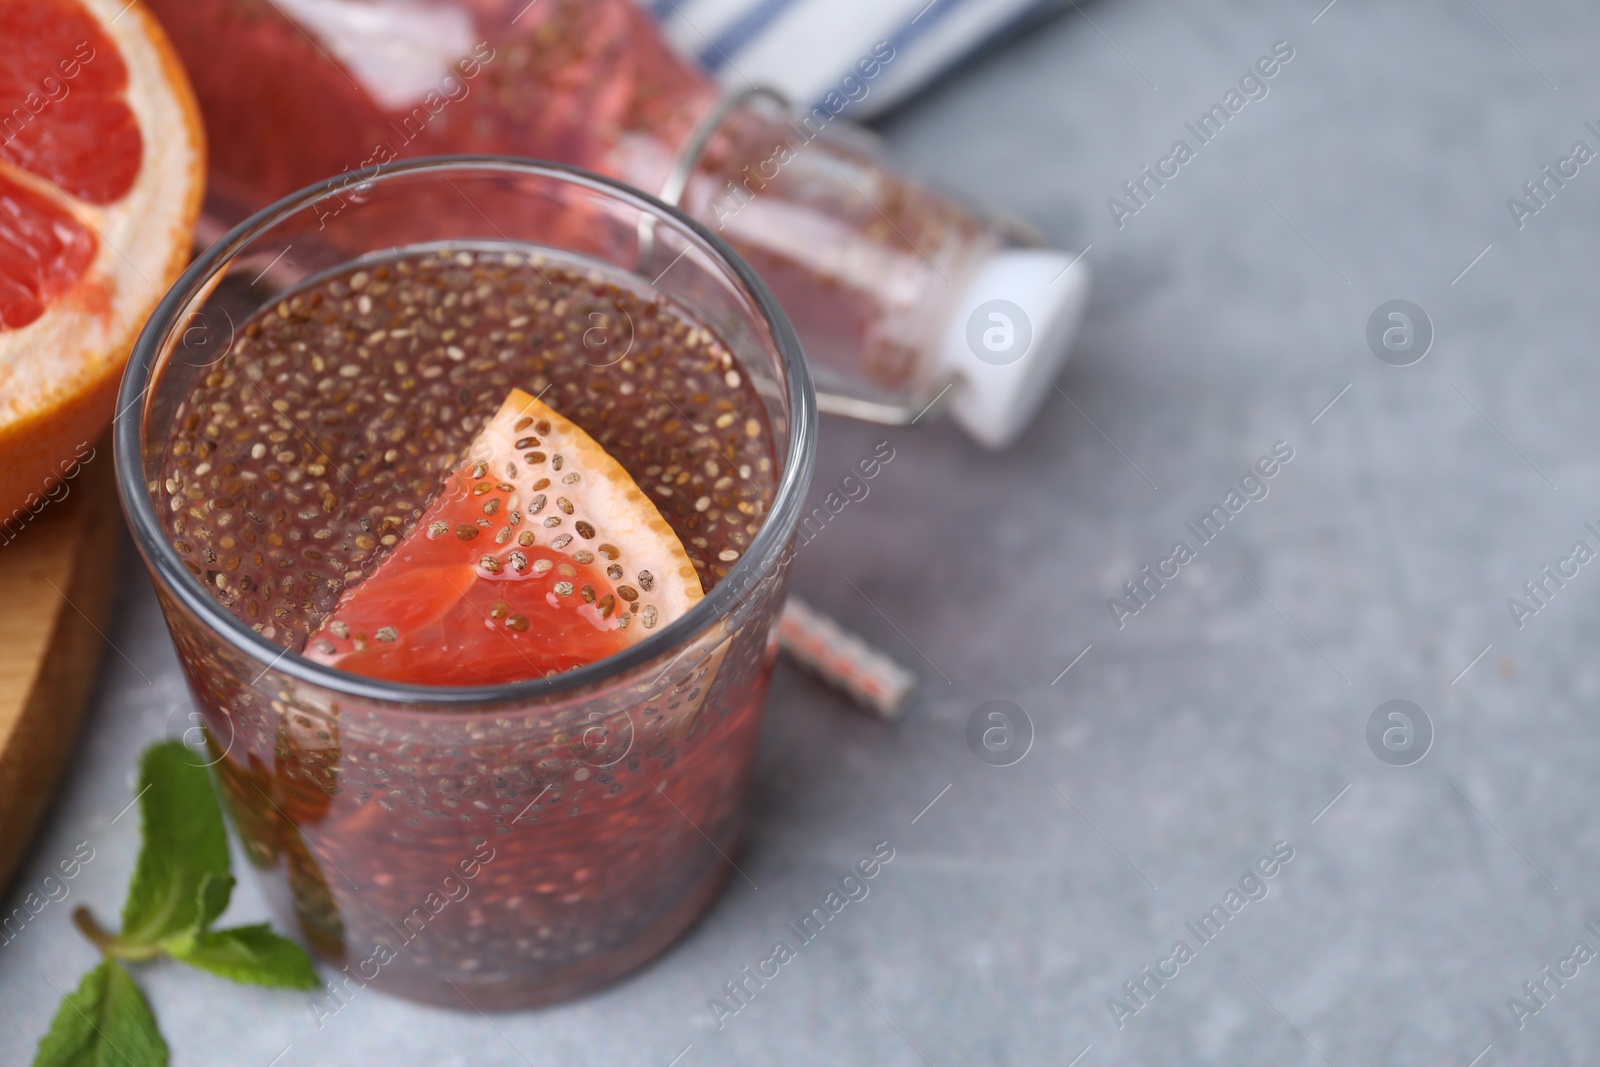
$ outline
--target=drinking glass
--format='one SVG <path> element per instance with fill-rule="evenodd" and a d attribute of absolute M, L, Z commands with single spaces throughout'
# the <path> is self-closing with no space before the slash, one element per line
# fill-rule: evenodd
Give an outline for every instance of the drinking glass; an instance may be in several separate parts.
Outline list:
<path fill-rule="evenodd" d="M 348 174 L 290 196 L 246 221 L 202 254 L 162 301 L 136 344 L 121 391 L 114 445 L 121 502 L 152 578 L 206 737 L 195 759 L 212 765 L 225 805 L 275 909 L 323 959 L 342 966 L 341 989 L 367 985 L 402 996 L 466 1009 L 513 1009 L 567 998 L 634 970 L 669 944 L 707 908 L 734 867 L 761 713 L 776 654 L 775 620 L 785 593 L 791 544 L 814 457 L 816 419 L 813 389 L 791 328 L 765 284 L 716 236 L 681 212 L 616 182 L 572 167 L 499 157 L 437 157 Z M 558 675 L 504 685 L 453 688 L 398 684 L 338 671 L 311 661 L 228 611 L 175 551 L 163 522 L 161 470 L 178 405 L 226 354 L 242 318 L 273 303 L 287 289 L 363 258 L 425 247 L 474 246 L 588 259 L 625 272 L 674 301 L 722 339 L 754 386 L 772 434 L 771 504 L 747 550 L 685 615 L 617 655 Z"/>

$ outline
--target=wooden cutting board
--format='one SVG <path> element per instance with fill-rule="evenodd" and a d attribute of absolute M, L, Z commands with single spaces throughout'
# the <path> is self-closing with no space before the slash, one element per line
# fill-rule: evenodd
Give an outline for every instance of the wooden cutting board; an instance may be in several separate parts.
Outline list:
<path fill-rule="evenodd" d="M 115 494 L 110 443 L 105 439 L 71 482 L 66 496 L 45 506 L 10 542 L 10 530 L 0 536 L 0 637 L 0 890 L 7 884 L 53 798 L 61 771 L 72 748 L 105 646 L 104 632 L 115 586 L 122 520 Z"/>

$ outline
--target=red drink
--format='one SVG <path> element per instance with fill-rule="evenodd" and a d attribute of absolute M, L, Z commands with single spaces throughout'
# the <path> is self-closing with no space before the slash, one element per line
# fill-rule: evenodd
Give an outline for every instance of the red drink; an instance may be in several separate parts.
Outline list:
<path fill-rule="evenodd" d="M 784 550 L 798 504 L 792 414 L 773 398 L 774 358 L 711 286 L 728 278 L 671 218 L 656 217 L 643 251 L 673 261 L 681 292 L 650 286 L 604 259 L 503 241 L 454 239 L 382 252 L 328 269 L 296 269 L 302 280 L 262 301 L 234 332 L 182 355 L 185 329 L 168 325 L 164 365 L 135 364 L 156 382 L 147 410 L 142 453 L 147 500 L 129 507 L 142 538 L 158 523 L 161 544 L 145 543 L 186 672 L 205 715 L 220 782 L 250 857 L 316 950 L 381 989 L 456 1006 L 509 1007 L 560 999 L 627 971 L 660 950 L 704 908 L 728 874 L 775 647 L 768 633 L 782 597 Z M 305 648 L 341 597 L 377 572 L 418 525 L 483 425 L 513 388 L 528 389 L 592 436 L 648 494 L 681 542 L 710 600 L 663 627 L 627 577 L 560 528 L 516 531 L 492 505 L 480 540 L 531 554 L 562 548 L 576 563 L 562 593 L 625 590 L 615 604 L 651 636 L 600 661 L 542 677 L 504 650 L 547 635 L 487 613 L 435 656 L 375 667 L 372 681 L 316 665 L 334 646 Z M 338 218 L 359 233 L 427 190 L 403 188 L 432 176 L 395 173 Z M 533 168 L 483 162 L 450 179 L 492 210 L 495 193 L 471 185 Z M 639 240 L 640 226 L 619 211 L 574 227 L 570 211 L 560 228 Z M 548 232 L 551 215 L 519 187 L 516 218 L 490 227 Z M 215 314 L 224 305 L 201 264 L 189 290 Z M 419 600 L 439 593 L 421 568 L 410 591 Z"/>

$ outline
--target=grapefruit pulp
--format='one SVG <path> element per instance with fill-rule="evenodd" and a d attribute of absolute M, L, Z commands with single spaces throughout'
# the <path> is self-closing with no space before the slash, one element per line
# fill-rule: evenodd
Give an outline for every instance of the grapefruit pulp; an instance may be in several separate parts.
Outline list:
<path fill-rule="evenodd" d="M 117 380 L 135 338 L 154 306 L 185 265 L 203 190 L 204 152 L 199 112 L 183 71 L 159 26 L 141 5 L 119 0 L 0 0 L 0 523 L 13 523 L 50 489 L 59 462 L 96 438 L 109 420 Z"/>
<path fill-rule="evenodd" d="M 405 683 L 445 686 L 493 685 L 545 676 L 597 661 L 635 643 L 679 617 L 704 596 L 700 579 L 676 534 L 627 472 L 584 431 L 531 395 L 517 388 L 475 439 L 463 464 L 450 474 L 432 504 L 371 575 L 349 588 L 308 642 L 304 653 L 311 659 L 349 672 Z"/>

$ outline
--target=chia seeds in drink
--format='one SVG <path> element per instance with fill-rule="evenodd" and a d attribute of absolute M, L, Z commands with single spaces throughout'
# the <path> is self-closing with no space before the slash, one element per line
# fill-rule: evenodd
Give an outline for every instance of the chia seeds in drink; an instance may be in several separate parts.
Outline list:
<path fill-rule="evenodd" d="M 776 476 L 771 428 L 754 384 L 720 338 L 679 304 L 615 271 L 565 255 L 478 246 L 422 249 L 355 264 L 292 289 L 241 325 L 225 354 L 202 371 L 174 416 L 155 495 L 182 563 L 240 621 L 285 649 L 300 650 L 345 591 L 372 573 L 415 526 L 482 426 L 513 387 L 535 395 L 586 431 L 630 473 L 678 535 L 707 590 L 727 574 L 751 545 L 773 499 Z M 178 631 L 191 684 L 201 701 L 223 791 L 253 863 L 285 872 L 275 891 L 323 956 L 381 970 L 379 988 L 462 1006 L 444 978 L 486 1007 L 560 998 L 635 966 L 676 936 L 726 877 L 740 822 L 739 784 L 750 761 L 771 664 L 764 624 L 740 627 L 661 699 L 597 712 L 575 703 L 545 720 L 446 713 L 408 734 L 359 706 L 299 702 L 287 686 L 273 702 L 203 666 L 206 654 Z"/>

